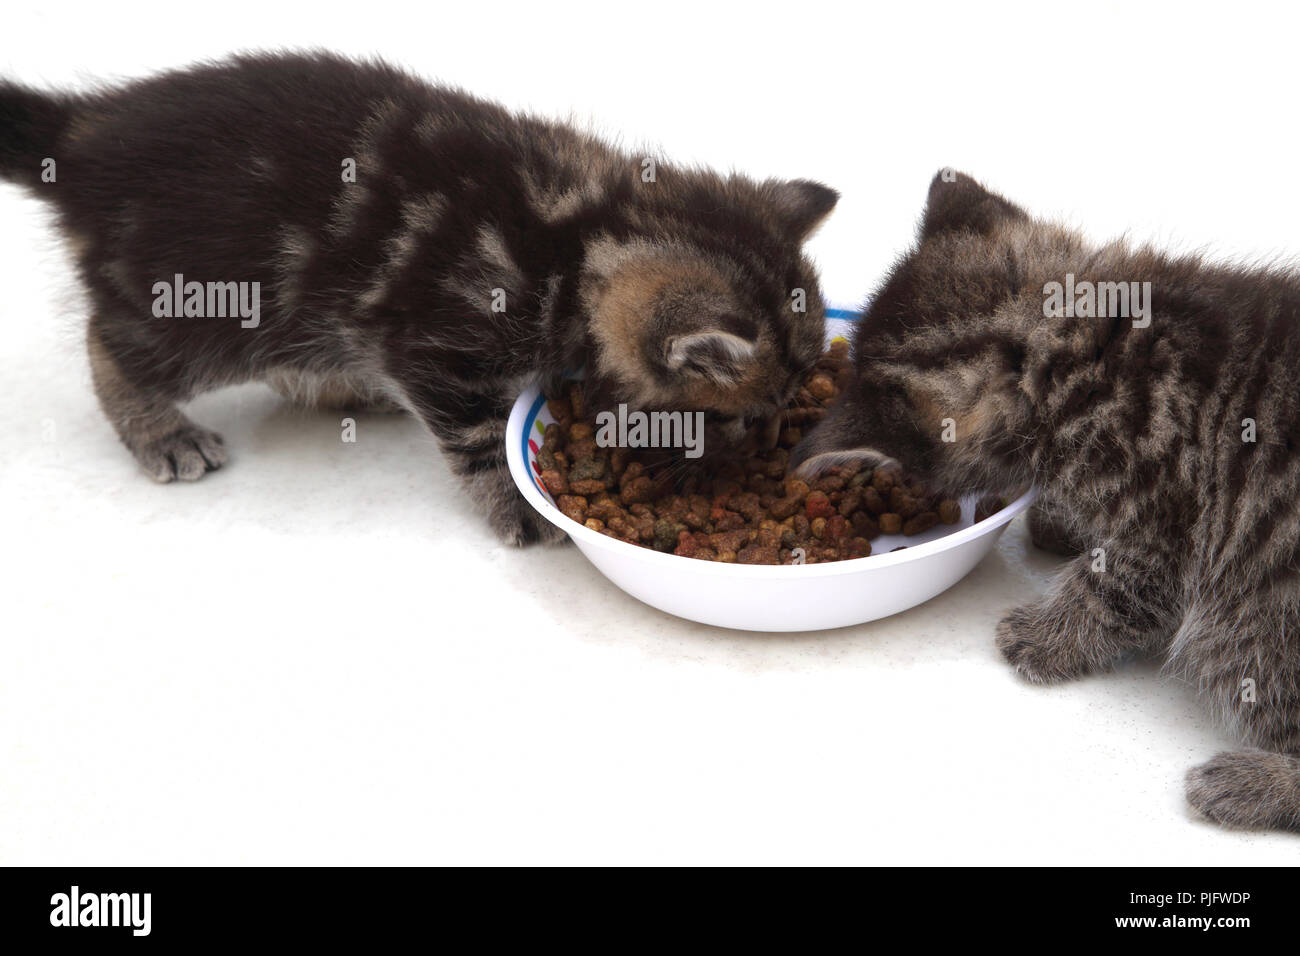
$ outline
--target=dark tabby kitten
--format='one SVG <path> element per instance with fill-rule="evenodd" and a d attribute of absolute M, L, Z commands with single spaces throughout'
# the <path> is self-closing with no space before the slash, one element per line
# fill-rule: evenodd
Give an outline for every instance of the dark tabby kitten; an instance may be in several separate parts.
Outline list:
<path fill-rule="evenodd" d="M 1254 750 L 1221 754 L 1188 774 L 1187 797 L 1198 812 L 1223 824 L 1300 830 L 1300 400 L 1300 279 L 1289 273 L 1218 266 L 1115 242 L 1095 247 L 1059 226 L 1041 222 L 968 178 L 945 171 L 932 184 L 916 247 L 897 264 L 874 297 L 855 344 L 857 384 L 795 454 L 807 472 L 848 457 L 892 457 L 945 486 L 1011 491 L 1035 482 L 1042 494 L 1029 523 L 1035 542 L 1075 556 L 1041 599 L 1011 612 L 998 626 L 997 647 L 1025 679 L 1046 684 L 1106 669 L 1128 654 L 1152 653 L 1199 689 Z"/>
<path fill-rule="evenodd" d="M 706 411 L 727 435 L 780 406 L 822 347 L 824 310 L 815 275 L 800 246 L 837 202 L 833 190 L 807 181 L 757 181 L 653 163 L 559 124 L 519 115 L 452 89 L 430 85 L 390 66 L 318 54 L 243 56 L 84 96 L 46 94 L 0 82 L 0 174 L 55 202 L 91 296 L 88 348 L 98 398 L 122 440 L 158 481 L 198 478 L 227 459 L 220 437 L 187 419 L 176 406 L 209 388 L 263 379 L 295 398 L 340 407 L 396 405 L 411 410 L 430 428 L 502 539 L 518 544 L 561 536 L 517 495 L 506 468 L 502 438 L 511 403 L 525 385 L 585 366 L 597 391 L 634 408 Z"/>

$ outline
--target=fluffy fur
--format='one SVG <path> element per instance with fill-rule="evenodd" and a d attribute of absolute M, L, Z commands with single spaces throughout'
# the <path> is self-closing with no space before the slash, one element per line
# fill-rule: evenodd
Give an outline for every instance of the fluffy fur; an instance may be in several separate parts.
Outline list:
<path fill-rule="evenodd" d="M 644 161 L 564 125 L 519 115 L 456 90 L 429 84 L 390 66 L 316 54 L 242 56 L 83 96 L 48 94 L 0 82 L 0 174 L 54 203 L 92 300 L 88 342 L 97 397 L 124 443 L 157 480 L 194 479 L 227 460 L 220 437 L 190 421 L 176 406 L 204 391 L 233 383 L 265 379 L 291 398 L 335 406 L 401 406 L 424 420 L 503 540 L 518 544 L 560 536 L 517 495 L 506 469 L 502 437 L 509 408 L 522 387 L 586 366 L 595 394 L 639 408 L 702 410 L 731 433 L 777 408 L 822 347 L 823 303 L 801 244 L 836 203 L 834 191 L 807 181 L 757 181 L 657 162 L 651 177 Z M 254 329 L 229 318 L 157 318 L 152 312 L 154 284 L 180 274 L 188 281 L 260 283 L 262 316 Z M 46 157 L 57 163 L 54 182 L 40 179 Z M 806 310 L 792 309 L 794 289 L 804 289 Z"/>
<path fill-rule="evenodd" d="M 1030 682 L 1052 683 L 1107 669 L 1128 654 L 1151 653 L 1200 688 L 1212 708 L 1254 749 L 1220 755 L 1187 776 L 1187 799 L 1205 817 L 1227 825 L 1300 830 L 1300 577 L 1300 395 L 1294 372 L 1300 365 L 1300 280 L 1288 272 L 1237 269 L 1114 242 L 1097 247 L 1059 226 L 1038 221 L 965 176 L 939 176 L 931 188 L 916 247 L 898 262 L 871 301 L 855 344 L 856 385 L 793 457 L 811 472 L 831 455 L 890 456 L 946 486 L 1014 491 L 1034 482 L 1042 494 L 1029 522 L 1035 542 L 1074 556 L 1043 597 L 1005 616 L 997 631 L 997 647 Z M 1045 316 L 1046 288 L 1071 274 L 1080 282 L 1151 282 L 1152 319 L 1144 329 L 1122 316 L 1063 318 Z M 1256 441 L 1245 441 L 1248 418 L 1255 422 Z M 955 441 L 943 441 L 945 424 L 955 428 Z"/>

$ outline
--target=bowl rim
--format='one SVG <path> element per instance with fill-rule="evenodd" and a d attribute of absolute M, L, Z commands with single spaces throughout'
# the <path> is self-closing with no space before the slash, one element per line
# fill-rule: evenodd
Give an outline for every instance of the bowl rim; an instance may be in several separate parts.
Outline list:
<path fill-rule="evenodd" d="M 924 559 L 975 540 L 1008 523 L 1031 505 L 1039 493 L 1032 487 L 997 512 L 970 526 L 930 541 L 901 550 L 821 564 L 791 566 L 751 565 L 695 560 L 627 543 L 592 530 L 566 516 L 537 490 L 527 466 L 526 446 L 530 430 L 525 428 L 545 400 L 539 385 L 534 384 L 524 390 L 512 406 L 505 437 L 508 467 L 517 488 L 535 510 L 578 542 L 606 548 L 654 568 L 688 570 L 681 562 L 690 562 L 689 570 L 695 573 L 728 577 L 791 579 L 854 574 Z"/>

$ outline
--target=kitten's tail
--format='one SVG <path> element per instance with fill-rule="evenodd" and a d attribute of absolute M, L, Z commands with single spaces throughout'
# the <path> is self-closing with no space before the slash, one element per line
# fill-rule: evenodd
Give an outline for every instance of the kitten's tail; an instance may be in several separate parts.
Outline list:
<path fill-rule="evenodd" d="M 74 114 L 74 106 L 71 97 L 38 91 L 0 78 L 0 177 L 24 185 L 40 184 L 44 161 L 48 158 L 57 160 L 57 142 Z"/>

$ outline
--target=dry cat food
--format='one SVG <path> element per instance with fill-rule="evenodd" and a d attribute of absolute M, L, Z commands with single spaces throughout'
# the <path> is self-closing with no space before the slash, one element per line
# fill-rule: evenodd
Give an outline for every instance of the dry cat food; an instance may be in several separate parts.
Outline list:
<path fill-rule="evenodd" d="M 566 393 L 546 403 L 556 421 L 547 426 L 537 460 L 543 482 L 564 515 L 595 531 L 626 542 L 685 557 L 746 564 L 813 564 L 868 556 L 872 551 L 871 540 L 882 534 L 918 535 L 940 524 L 956 524 L 962 517 L 959 502 L 931 491 L 897 467 L 840 466 L 809 482 L 786 475 L 790 451 L 819 420 L 845 383 L 850 370 L 847 343 L 836 340 L 809 373 L 782 417 L 774 446 L 764 451 L 756 433 L 706 475 L 692 470 L 682 477 L 681 460 L 638 449 L 600 447 L 580 382 L 568 385 Z"/>

